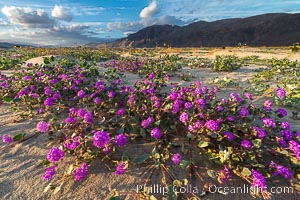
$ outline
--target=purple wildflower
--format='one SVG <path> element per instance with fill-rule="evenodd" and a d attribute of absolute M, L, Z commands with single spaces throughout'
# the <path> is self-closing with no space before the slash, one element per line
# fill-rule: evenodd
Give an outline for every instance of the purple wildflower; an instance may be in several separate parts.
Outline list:
<path fill-rule="evenodd" d="M 180 106 L 179 104 L 175 104 L 174 102 L 172 109 L 172 113 L 175 114 L 179 112 Z"/>
<path fill-rule="evenodd" d="M 77 112 L 78 117 L 83 118 L 84 118 L 84 116 L 87 112 L 84 108 L 80 108 Z"/>
<path fill-rule="evenodd" d="M 194 91 L 194 94 L 198 95 L 202 95 L 203 93 L 201 89 L 200 88 L 196 88 Z"/>
<path fill-rule="evenodd" d="M 2 137 L 2 141 L 7 144 L 12 143 L 13 142 L 13 138 L 7 134 L 4 134 Z"/>
<path fill-rule="evenodd" d="M 41 114 L 45 112 L 44 108 L 40 108 L 38 113 Z"/>
<path fill-rule="evenodd" d="M 77 94 L 80 99 L 82 99 L 86 96 L 86 92 L 82 90 L 80 90 L 80 92 L 79 90 Z"/>
<path fill-rule="evenodd" d="M 186 102 L 184 105 L 184 109 L 187 110 L 193 107 L 193 104 L 190 102 Z"/>
<path fill-rule="evenodd" d="M 149 117 L 141 122 L 141 126 L 144 128 L 146 128 L 151 125 L 154 121 L 154 119 L 151 115 L 151 117 Z"/>
<path fill-rule="evenodd" d="M 125 113 L 125 109 L 124 108 L 120 108 L 117 112 L 118 117 L 120 117 L 124 115 Z"/>
<path fill-rule="evenodd" d="M 234 116 L 229 116 L 227 119 L 231 122 L 233 122 L 235 120 Z"/>
<path fill-rule="evenodd" d="M 86 123 L 91 125 L 92 123 L 93 125 L 93 113 L 91 112 L 87 112 L 84 116 L 84 120 Z"/>
<path fill-rule="evenodd" d="M 281 117 L 283 117 L 287 116 L 287 111 L 286 110 L 282 108 L 278 108 L 277 111 L 280 116 L 281 114 Z"/>
<path fill-rule="evenodd" d="M 78 181 L 79 181 L 85 178 L 88 174 L 88 165 L 86 163 L 82 163 L 80 167 L 75 170 L 72 174 L 73 174 L 74 177 L 75 175 L 75 180 Z"/>
<path fill-rule="evenodd" d="M 187 123 L 189 119 L 189 117 L 188 113 L 184 112 L 182 113 L 181 113 L 180 117 L 180 121 L 183 123 Z"/>
<path fill-rule="evenodd" d="M 242 97 L 241 99 L 237 93 L 231 93 L 230 96 L 233 100 L 237 102 L 241 102 L 242 101 Z"/>
<path fill-rule="evenodd" d="M 256 130 L 257 137 L 261 139 L 265 137 L 267 133 L 266 132 L 263 128 L 258 127 L 254 127 L 255 132 Z"/>
<path fill-rule="evenodd" d="M 268 100 L 266 100 L 263 105 L 264 109 L 268 111 L 272 111 L 272 101 Z"/>
<path fill-rule="evenodd" d="M 203 107 L 204 106 L 206 105 L 206 100 L 201 98 L 199 99 L 198 99 L 195 101 L 198 105 Z"/>
<path fill-rule="evenodd" d="M 286 95 L 286 91 L 285 90 L 281 88 L 277 88 L 276 92 L 278 97 L 281 99 L 284 99 Z"/>
<path fill-rule="evenodd" d="M 52 85 L 54 85 L 58 83 L 58 80 L 57 79 L 53 79 L 48 82 Z"/>
<path fill-rule="evenodd" d="M 241 146 L 247 149 L 249 149 L 254 145 L 248 140 L 242 140 L 241 142 Z"/>
<path fill-rule="evenodd" d="M 244 95 L 247 99 L 252 100 L 253 100 L 252 94 L 247 92 L 248 93 L 244 93 Z"/>
<path fill-rule="evenodd" d="M 35 93 L 29 93 L 29 97 L 30 96 L 35 99 L 38 99 L 39 98 L 39 94 Z"/>
<path fill-rule="evenodd" d="M 275 121 L 271 120 L 273 119 L 267 118 L 263 118 L 263 122 L 265 126 L 270 127 L 276 128 L 276 124 Z"/>
<path fill-rule="evenodd" d="M 289 140 L 293 139 L 294 135 L 290 130 L 281 130 L 280 132 L 283 137 L 288 140 Z"/>
<path fill-rule="evenodd" d="M 55 170 L 57 166 L 54 165 L 54 166 L 47 168 L 44 174 L 43 175 L 43 179 L 45 180 L 50 181 L 55 174 L 56 173 Z"/>
<path fill-rule="evenodd" d="M 61 96 L 61 95 L 59 91 L 58 91 L 53 95 L 53 99 L 56 100 L 62 97 Z"/>
<path fill-rule="evenodd" d="M 253 169 L 251 170 L 252 172 L 253 178 L 252 187 L 256 189 L 260 189 L 260 193 L 261 192 L 265 190 L 267 186 L 265 178 L 262 174 L 258 172 Z"/>
<path fill-rule="evenodd" d="M 281 122 L 281 127 L 284 129 L 290 129 L 290 125 L 288 121 L 287 123 L 285 120 L 285 122 Z"/>
<path fill-rule="evenodd" d="M 125 167 L 125 163 L 121 162 L 116 168 L 116 169 L 115 173 L 114 171 L 115 175 L 123 175 L 124 174 L 126 170 Z"/>
<path fill-rule="evenodd" d="M 230 132 L 229 131 L 225 131 L 224 134 L 228 139 L 228 140 L 232 141 L 234 139 L 234 135 Z"/>
<path fill-rule="evenodd" d="M 134 102 L 135 97 L 134 94 L 131 94 L 128 99 L 127 103 L 130 105 L 132 105 Z"/>
<path fill-rule="evenodd" d="M 218 180 L 223 184 L 227 182 L 228 182 L 231 177 L 231 175 L 230 171 L 226 165 L 225 165 L 223 170 L 219 170 L 218 173 Z"/>
<path fill-rule="evenodd" d="M 79 139 L 79 137 L 77 136 L 72 139 L 67 139 L 64 143 L 64 147 L 71 150 L 75 150 L 77 146 L 81 145 L 80 144 Z"/>
<path fill-rule="evenodd" d="M 219 105 L 218 107 L 217 105 L 217 111 L 220 112 L 224 110 L 224 108 L 223 107 Z"/>
<path fill-rule="evenodd" d="M 217 121 L 213 120 L 210 120 L 205 123 L 206 128 L 211 130 L 214 131 L 218 131 L 220 127 L 219 128 L 219 123 Z"/>
<path fill-rule="evenodd" d="M 45 94 L 46 96 L 50 96 L 52 93 L 52 91 L 50 87 L 47 87 L 45 90 Z"/>
<path fill-rule="evenodd" d="M 93 139 L 94 137 L 93 143 L 96 147 L 100 148 L 104 148 L 105 146 L 109 144 L 110 140 L 110 137 L 108 132 L 102 131 L 98 131 L 94 134 Z"/>
<path fill-rule="evenodd" d="M 71 87 L 71 88 L 73 91 L 77 91 L 78 89 L 78 87 L 77 86 L 73 84 Z M 79 92 L 83 91 L 81 92 L 84 92 L 84 94 L 83 98 L 85 96 L 85 92 L 82 90 L 80 91 Z M 82 95 L 83 95 L 83 93 L 79 93 L 78 94 L 79 97 L 79 94 Z"/>
<path fill-rule="evenodd" d="M 200 80 L 196 80 L 195 83 L 197 87 L 200 87 L 201 85 L 201 81 Z"/>
<path fill-rule="evenodd" d="M 24 75 L 23 80 L 30 81 L 32 80 L 32 77 L 30 76 L 25 76 Z"/>
<path fill-rule="evenodd" d="M 219 91 L 220 90 L 218 86 L 214 86 L 213 89 L 215 92 Z"/>
<path fill-rule="evenodd" d="M 93 94 L 90 94 L 89 98 L 92 99 L 98 94 L 95 93 L 91 93 Z"/>
<path fill-rule="evenodd" d="M 108 96 L 111 100 L 116 94 L 116 93 L 112 91 L 111 90 L 108 94 Z"/>
<path fill-rule="evenodd" d="M 75 79 L 75 84 L 78 85 L 80 85 L 82 82 L 82 80 L 77 79 L 76 81 Z"/>
<path fill-rule="evenodd" d="M 189 124 L 188 126 L 188 130 L 191 132 L 196 132 L 197 131 L 193 125 Z"/>
<path fill-rule="evenodd" d="M 293 140 L 290 140 L 289 143 L 290 146 L 289 147 L 290 150 L 294 152 L 295 156 L 299 161 L 300 157 L 300 144 L 297 142 Z"/>
<path fill-rule="evenodd" d="M 191 123 L 188 127 L 188 130 L 191 132 L 197 132 L 197 130 L 199 130 L 204 124 L 204 122 L 202 121 L 196 121 L 192 126 Z"/>
<path fill-rule="evenodd" d="M 247 108 L 243 106 L 240 108 L 239 115 L 239 117 L 246 117 L 250 115 L 250 114 Z"/>
<path fill-rule="evenodd" d="M 48 107 L 51 107 L 53 105 L 54 101 L 55 100 L 51 97 L 47 98 L 44 100 L 44 105 Z"/>
<path fill-rule="evenodd" d="M 68 117 L 70 118 L 66 118 L 65 121 L 66 124 L 70 124 L 71 123 L 76 124 L 77 122 L 76 118 L 72 117 Z"/>
<path fill-rule="evenodd" d="M 285 139 L 281 138 L 279 139 L 278 140 L 279 145 L 283 148 L 286 148 L 287 147 L 287 143 L 286 143 Z"/>
<path fill-rule="evenodd" d="M 199 129 L 204 125 L 204 121 L 197 121 L 194 123 L 194 127 L 197 129 Z"/>
<path fill-rule="evenodd" d="M 97 97 L 94 99 L 94 103 L 97 105 L 100 105 L 102 101 L 101 98 Z"/>
<path fill-rule="evenodd" d="M 61 149 L 54 147 L 52 148 L 51 148 L 47 155 L 47 157 L 48 161 L 52 162 L 56 162 L 60 160 L 64 157 L 64 151 L 61 150 Z"/>
<path fill-rule="evenodd" d="M 154 103 L 154 107 L 157 108 L 159 108 L 161 104 L 161 101 L 160 100 L 156 100 Z"/>
<path fill-rule="evenodd" d="M 204 86 L 201 88 L 204 93 L 207 93 L 208 92 L 208 88 L 205 86 Z"/>
<path fill-rule="evenodd" d="M 153 129 L 152 128 L 151 135 L 151 136 L 155 138 L 156 139 L 160 139 L 162 135 L 161 130 L 157 127 Z"/>
<path fill-rule="evenodd" d="M 121 147 L 126 145 L 127 141 L 127 137 L 122 133 L 123 134 L 120 134 L 115 137 L 115 141 L 114 141 L 117 146 Z"/>
<path fill-rule="evenodd" d="M 1 83 L 1 87 L 3 88 L 7 88 L 8 87 L 8 83 L 9 82 L 5 81 Z"/>
<path fill-rule="evenodd" d="M 39 132 L 43 132 L 44 133 L 48 131 L 50 126 L 50 124 L 46 123 L 48 122 L 42 121 L 38 123 L 36 127 Z"/>
<path fill-rule="evenodd" d="M 275 176 L 279 175 L 279 174 L 284 176 L 284 178 L 289 179 L 293 178 L 292 177 L 292 173 L 288 168 L 281 165 L 276 164 L 275 162 L 271 161 L 270 166 L 271 168 L 275 168 L 277 170 L 271 175 Z"/>
<path fill-rule="evenodd" d="M 34 91 L 35 90 L 35 86 L 33 85 L 31 85 L 30 88 L 31 91 Z"/>
<path fill-rule="evenodd" d="M 154 73 L 150 73 L 149 75 L 149 79 L 152 79 L 150 80 L 154 79 L 155 76 Z"/>
<path fill-rule="evenodd" d="M 176 165 L 177 165 L 181 162 L 182 158 L 182 156 L 178 153 L 174 154 L 171 158 L 172 162 Z"/>
<path fill-rule="evenodd" d="M 173 92 L 169 95 L 169 99 L 173 101 L 175 101 L 177 99 L 178 95 L 179 95 L 177 91 L 173 90 L 175 91 L 171 91 Z"/>

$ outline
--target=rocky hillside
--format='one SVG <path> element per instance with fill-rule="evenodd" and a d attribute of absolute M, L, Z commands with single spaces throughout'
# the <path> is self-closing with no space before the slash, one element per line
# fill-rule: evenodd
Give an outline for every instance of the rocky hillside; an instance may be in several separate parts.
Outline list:
<path fill-rule="evenodd" d="M 244 18 L 239 18 L 220 20 L 212 22 L 201 21 L 193 23 L 183 27 L 167 25 L 156 25 L 145 28 L 135 33 L 130 35 L 126 38 L 117 40 L 108 44 L 111 47 L 148 47 L 163 46 L 164 43 L 172 46 L 173 47 L 210 47 L 231 46 L 235 46 L 239 43 L 251 46 L 282 46 L 291 45 L 296 42 L 300 42 L 300 14 L 288 14 L 279 13 L 275 14 L 267 14 Z"/>

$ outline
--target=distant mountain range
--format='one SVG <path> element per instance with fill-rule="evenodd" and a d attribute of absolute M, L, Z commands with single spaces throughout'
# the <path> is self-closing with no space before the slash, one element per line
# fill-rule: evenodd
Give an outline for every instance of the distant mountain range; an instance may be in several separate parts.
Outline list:
<path fill-rule="evenodd" d="M 244 18 L 237 18 L 220 20 L 212 22 L 200 21 L 182 27 L 171 25 L 154 25 L 143 29 L 122 39 L 119 39 L 106 45 L 110 47 L 149 47 L 162 46 L 165 44 L 175 47 L 210 47 L 235 46 L 239 44 L 246 44 L 250 46 L 282 46 L 291 45 L 296 42 L 300 42 L 300 14 L 293 14 L 278 13 L 274 14 L 266 14 Z"/>
<path fill-rule="evenodd" d="M 15 43 L 1 42 L 0 40 L 0 48 L 6 48 L 4 49 L 12 48 L 16 46 L 26 47 L 27 46 L 37 47 L 48 48 L 61 47 L 61 45 L 40 45 L 36 44 L 20 43 Z M 82 46 L 89 47 L 93 48 L 97 48 L 95 47 L 100 44 L 103 44 L 117 40 L 113 38 L 100 38 L 96 41 L 98 42 L 93 42 L 83 45 L 79 45 Z M 72 45 L 68 46 L 66 47 L 71 47 Z"/>
<path fill-rule="evenodd" d="M 0 42 L 0 48 L 13 48 L 15 46 L 27 46 L 29 45 L 25 45 L 21 44 L 23 45 L 19 44 L 16 44 L 4 42 Z"/>

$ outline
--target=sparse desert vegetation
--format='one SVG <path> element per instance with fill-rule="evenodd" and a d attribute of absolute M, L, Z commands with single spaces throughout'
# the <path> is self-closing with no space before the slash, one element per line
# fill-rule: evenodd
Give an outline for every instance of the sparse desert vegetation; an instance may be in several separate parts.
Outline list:
<path fill-rule="evenodd" d="M 1 161 L 0 182 L 4 183 L 0 197 L 6 198 L 10 196 L 17 199 L 24 195 L 26 199 L 36 198 L 73 198 L 130 199 L 138 197 L 142 199 L 232 199 L 234 194 L 227 194 L 223 189 L 213 193 L 210 186 L 225 187 L 241 186 L 245 184 L 256 189 L 246 194 L 239 194 L 240 200 L 255 197 L 267 199 L 273 197 L 291 199 L 299 197 L 300 163 L 300 116 L 299 53 L 295 47 L 258 48 L 242 47 L 214 48 L 180 48 L 108 49 L 90 49 L 85 47 L 71 48 L 35 48 L 25 47 L 6 50 L 0 50 L 0 109 Z M 277 194 L 271 192 L 270 187 L 288 187 L 293 192 Z M 152 192 L 154 183 L 168 190 L 166 194 Z M 81 188 L 90 191 L 89 196 L 80 192 Z M 30 183 L 35 189 L 26 187 Z M 18 181 L 25 178 L 28 182 Z"/>

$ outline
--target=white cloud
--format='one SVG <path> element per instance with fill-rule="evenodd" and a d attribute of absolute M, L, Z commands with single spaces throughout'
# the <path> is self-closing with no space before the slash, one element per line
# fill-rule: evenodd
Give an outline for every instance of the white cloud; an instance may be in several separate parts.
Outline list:
<path fill-rule="evenodd" d="M 270 1 L 250 0 L 246 1 L 236 0 L 197 0 L 163 0 L 158 3 L 163 15 L 171 14 L 177 18 L 189 23 L 195 21 L 204 20 L 209 21 L 213 21 L 221 19 L 232 18 L 240 18 L 252 16 L 265 13 L 278 13 L 286 12 L 290 9 L 299 10 L 300 6 L 300 0 L 274 0 Z"/>
<path fill-rule="evenodd" d="M 174 25 L 182 25 L 186 24 L 181 20 L 176 18 L 177 17 L 166 15 L 162 15 L 164 16 L 161 16 L 157 18 L 153 18 L 141 19 L 140 23 L 145 27 L 147 26 L 158 25 L 167 25 L 165 24 Z"/>
<path fill-rule="evenodd" d="M 136 22 L 111 22 L 107 23 L 107 29 L 109 32 L 114 30 L 127 31 L 135 31 L 141 28 L 143 28 L 143 25 L 138 21 L 134 21 Z"/>
<path fill-rule="evenodd" d="M 64 7 L 56 5 L 55 5 L 51 13 L 51 16 L 58 19 L 70 22 L 72 20 L 72 16 L 70 16 L 64 8 Z"/>
<path fill-rule="evenodd" d="M 0 26 L 8 26 L 10 24 L 8 22 L 1 18 L 0 19 Z"/>
<path fill-rule="evenodd" d="M 156 0 L 153 1 L 146 7 L 141 11 L 139 16 L 142 18 L 151 18 L 153 17 L 160 12 L 160 9 L 159 8 Z"/>
<path fill-rule="evenodd" d="M 165 15 L 157 18 L 144 18 L 139 21 L 129 22 L 111 22 L 107 23 L 107 31 L 110 32 L 114 30 L 118 30 L 123 32 L 124 35 L 127 35 L 129 31 L 131 35 L 133 33 L 145 27 L 146 27 L 154 25 L 167 25 L 165 24 L 174 25 L 183 25 L 186 23 L 181 20 L 174 17 L 174 16 Z"/>
<path fill-rule="evenodd" d="M 157 1 L 153 0 L 148 6 L 141 10 L 140 15 L 140 19 L 139 21 L 127 22 L 111 22 L 107 24 L 107 31 L 111 31 L 116 30 L 122 31 L 124 35 L 128 35 L 129 32 L 131 34 L 145 27 L 151 26 L 154 25 L 163 25 L 167 24 L 174 25 L 184 25 L 185 23 L 181 20 L 176 18 L 176 17 L 168 15 L 163 15 L 158 17 L 154 17 L 160 13 L 160 10 Z"/>
<path fill-rule="evenodd" d="M 57 26 L 53 27 L 53 30 L 57 32 L 68 32 L 81 33 L 81 34 L 88 30 L 89 28 L 90 27 L 85 25 L 71 24 L 73 25 L 65 26 Z"/>
<path fill-rule="evenodd" d="M 70 13 L 72 13 L 73 16 L 81 16 L 85 15 L 90 16 L 95 16 L 100 14 L 105 10 L 107 9 L 103 7 L 98 7 L 82 6 L 74 6 L 72 7 L 66 7 Z"/>
<path fill-rule="evenodd" d="M 129 36 L 131 34 L 136 33 L 132 31 L 128 31 L 123 33 L 125 36 Z"/>
<path fill-rule="evenodd" d="M 47 28 L 51 27 L 55 24 L 54 20 L 49 18 L 48 14 L 43 10 L 40 9 L 36 10 L 32 10 L 31 8 L 25 7 L 17 7 L 13 6 L 7 7 L 9 6 L 4 6 L 1 10 L 3 14 L 7 17 L 12 24 L 17 24 L 25 27 L 32 28 Z"/>
<path fill-rule="evenodd" d="M 86 7 L 82 9 L 83 13 L 87 15 L 93 16 L 98 15 L 103 11 L 106 9 L 102 7 Z"/>
<path fill-rule="evenodd" d="M 98 33 L 106 33 L 107 32 L 104 28 L 100 27 L 96 28 L 95 27 L 95 32 Z"/>
<path fill-rule="evenodd" d="M 18 31 L 14 28 L 1 32 L 0 36 L 7 39 L 5 41 L 13 43 L 26 43 L 44 45 L 61 45 L 65 46 L 74 45 L 80 45 L 85 44 L 91 42 L 99 42 L 102 40 L 91 36 L 89 32 L 89 26 L 85 26 L 76 24 L 73 24 L 68 26 L 55 26 L 51 28 L 45 28 L 27 29 L 20 31 Z"/>

